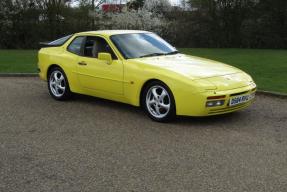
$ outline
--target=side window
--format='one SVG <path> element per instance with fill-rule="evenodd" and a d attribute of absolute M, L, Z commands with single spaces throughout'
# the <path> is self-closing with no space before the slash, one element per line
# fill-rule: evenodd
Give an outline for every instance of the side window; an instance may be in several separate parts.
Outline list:
<path fill-rule="evenodd" d="M 109 53 L 111 54 L 113 59 L 116 60 L 117 60 L 117 58 L 113 51 L 110 47 L 108 43 L 107 43 L 105 39 L 104 39 L 100 37 L 90 36 L 86 38 L 86 42 L 84 46 L 84 56 L 89 57 L 99 58 L 98 57 L 98 53 Z"/>
<path fill-rule="evenodd" d="M 81 48 L 83 41 L 85 37 L 81 37 L 83 36 L 79 37 L 76 37 L 70 44 L 67 49 L 69 51 L 78 55 L 81 55 Z"/>

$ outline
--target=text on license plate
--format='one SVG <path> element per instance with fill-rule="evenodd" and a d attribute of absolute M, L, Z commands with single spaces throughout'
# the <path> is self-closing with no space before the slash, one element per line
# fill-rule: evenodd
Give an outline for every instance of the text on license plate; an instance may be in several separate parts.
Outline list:
<path fill-rule="evenodd" d="M 254 94 L 244 95 L 234 97 L 233 96 L 230 100 L 229 106 L 232 106 L 237 105 L 243 103 L 245 103 L 251 100 L 255 97 L 255 94 L 253 93 Z"/>

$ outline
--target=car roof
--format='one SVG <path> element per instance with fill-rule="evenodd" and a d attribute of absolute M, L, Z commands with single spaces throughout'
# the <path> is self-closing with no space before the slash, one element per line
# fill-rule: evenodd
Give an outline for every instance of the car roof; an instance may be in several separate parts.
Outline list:
<path fill-rule="evenodd" d="M 91 31 L 76 33 L 76 35 L 101 35 L 108 36 L 121 34 L 125 34 L 140 33 L 151 33 L 147 31 L 137 30 L 100 30 L 98 31 Z"/>

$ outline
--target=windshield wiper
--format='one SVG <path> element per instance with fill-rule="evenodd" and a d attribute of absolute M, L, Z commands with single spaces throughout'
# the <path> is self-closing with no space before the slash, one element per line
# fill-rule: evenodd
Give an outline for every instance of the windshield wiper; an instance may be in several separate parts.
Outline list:
<path fill-rule="evenodd" d="M 148 54 L 146 55 L 140 56 L 140 58 L 147 57 L 158 56 L 165 55 L 165 53 L 150 53 L 152 54 Z"/>
<path fill-rule="evenodd" d="M 179 51 L 174 51 L 170 52 L 163 55 L 172 55 L 180 53 Z"/>
<path fill-rule="evenodd" d="M 173 52 L 165 53 L 153 53 L 141 56 L 140 57 L 140 58 L 147 57 L 157 56 L 166 55 L 172 55 L 180 53 L 179 51 L 171 51 Z"/>

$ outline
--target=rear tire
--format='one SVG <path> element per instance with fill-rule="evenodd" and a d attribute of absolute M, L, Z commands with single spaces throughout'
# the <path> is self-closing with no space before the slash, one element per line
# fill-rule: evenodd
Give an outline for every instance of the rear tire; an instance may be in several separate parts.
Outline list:
<path fill-rule="evenodd" d="M 55 67 L 50 70 L 49 69 L 48 78 L 48 89 L 51 96 L 55 99 L 61 101 L 65 100 L 70 99 L 72 94 L 70 90 L 68 80 L 64 71 L 59 67 Z"/>
<path fill-rule="evenodd" d="M 174 120 L 176 116 L 176 108 L 174 98 L 172 93 L 168 86 L 163 83 L 164 82 L 158 81 L 154 81 L 145 86 L 141 99 L 141 105 L 144 109 L 148 116 L 153 120 L 159 122 L 168 122 Z"/>

